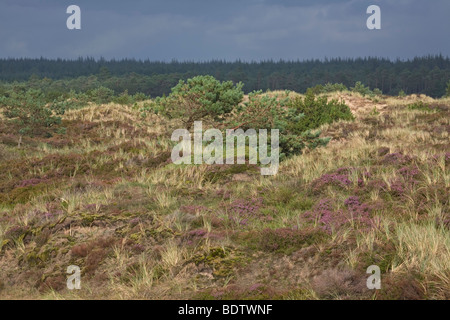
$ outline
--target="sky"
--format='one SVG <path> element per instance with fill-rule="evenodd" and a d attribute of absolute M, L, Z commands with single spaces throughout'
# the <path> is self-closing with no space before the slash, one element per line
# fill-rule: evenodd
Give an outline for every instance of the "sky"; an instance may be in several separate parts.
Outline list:
<path fill-rule="evenodd" d="M 431 54 L 450 56 L 450 0 L 444 0 L 274 0 L 49 0 L 0 0 L 0 58 L 38 57 L 74 59 L 81 57 L 116 59 L 128 58 L 167 61 L 175 60 L 204 61 L 213 59 L 255 61 L 274 59 L 294 60 L 359 57 L 381 57 L 393 59 L 404 59 Z M 70 15 L 66 12 L 68 5 L 78 5 L 81 10 L 81 30 L 69 30 L 65 24 Z M 368 30 L 366 23 L 370 15 L 366 12 L 369 5 L 378 5 L 381 10 L 381 30 Z"/>

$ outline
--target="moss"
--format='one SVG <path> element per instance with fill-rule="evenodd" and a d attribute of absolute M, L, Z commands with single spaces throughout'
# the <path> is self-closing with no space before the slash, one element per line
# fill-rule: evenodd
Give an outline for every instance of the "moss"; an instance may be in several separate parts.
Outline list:
<path fill-rule="evenodd" d="M 218 182 L 230 179 L 233 175 L 242 173 L 255 172 L 257 169 L 255 165 L 243 164 L 236 164 L 234 165 L 215 165 L 211 166 L 211 171 L 205 174 L 205 181 L 208 181 L 212 183 L 218 183 Z"/>
<path fill-rule="evenodd" d="M 94 221 L 100 221 L 105 219 L 105 217 L 104 215 L 96 214 L 84 213 L 80 213 L 81 220 L 81 224 L 84 226 L 91 226 Z"/>
<path fill-rule="evenodd" d="M 26 262 L 30 267 L 41 266 L 45 266 L 51 259 L 53 257 L 58 253 L 58 249 L 54 247 L 50 246 L 47 246 L 42 249 L 35 248 L 30 252 L 23 257 L 22 261 Z"/>
<path fill-rule="evenodd" d="M 134 233 L 130 235 L 129 236 L 130 240 L 135 242 L 138 243 L 139 243 L 142 237 L 142 234 L 140 233 Z"/>
<path fill-rule="evenodd" d="M 193 257 L 192 260 L 196 265 L 203 264 L 207 265 L 213 269 L 213 276 L 217 278 L 222 278 L 231 276 L 233 274 L 236 267 L 239 266 L 245 262 L 245 260 L 242 253 L 236 251 L 230 248 L 214 247 L 202 254 L 198 254 Z"/>

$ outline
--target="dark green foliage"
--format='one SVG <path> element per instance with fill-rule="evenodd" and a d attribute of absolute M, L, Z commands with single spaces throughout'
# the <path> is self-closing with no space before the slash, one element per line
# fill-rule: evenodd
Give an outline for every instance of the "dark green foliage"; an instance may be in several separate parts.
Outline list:
<path fill-rule="evenodd" d="M 323 88 L 322 93 L 339 92 L 341 92 L 347 90 L 349 89 L 343 84 L 341 83 L 330 84 L 332 83 L 327 83 Z"/>
<path fill-rule="evenodd" d="M 450 80 L 447 84 L 446 95 L 446 97 L 450 97 Z"/>
<path fill-rule="evenodd" d="M 118 96 L 114 98 L 113 97 L 113 102 L 123 105 L 129 105 L 133 103 L 133 97 L 128 94 L 128 90 L 126 90 L 123 92 Z"/>
<path fill-rule="evenodd" d="M 376 88 L 374 89 L 373 90 L 373 94 L 376 96 L 382 96 L 383 94 L 383 93 L 380 89 Z"/>
<path fill-rule="evenodd" d="M 309 89 L 316 95 L 318 95 L 324 93 L 340 92 L 348 90 L 348 89 L 344 84 L 340 83 L 331 83 L 329 82 L 324 85 L 324 86 L 319 84 L 312 88 Z"/>
<path fill-rule="evenodd" d="M 60 116 L 55 116 L 51 108 L 46 102 L 45 97 L 41 90 L 31 89 L 25 91 L 17 88 L 17 90 L 7 92 L 4 96 L 0 97 L 0 106 L 4 108 L 3 112 L 5 116 L 13 121 L 19 129 L 19 133 L 22 135 L 29 135 L 50 134 L 49 128 L 62 122 Z M 57 113 L 63 114 L 64 110 L 59 109 Z"/>
<path fill-rule="evenodd" d="M 97 88 L 89 91 L 88 92 L 87 94 L 91 101 L 96 103 L 99 104 L 103 104 L 108 103 L 112 101 L 114 97 L 114 91 L 106 87 L 102 86 L 101 86 Z"/>
<path fill-rule="evenodd" d="M 429 104 L 427 104 L 422 101 L 419 101 L 408 105 L 407 108 L 410 110 L 415 110 L 428 111 L 432 111 L 432 110 Z"/>
<path fill-rule="evenodd" d="M 312 90 L 307 90 L 305 98 L 297 97 L 290 102 L 289 107 L 293 110 L 295 114 L 303 114 L 304 116 L 300 118 L 294 118 L 287 129 L 294 134 L 300 134 L 306 131 L 315 129 L 326 123 L 331 123 L 338 120 L 353 120 L 354 118 L 348 106 L 343 102 L 335 100 L 328 101 L 327 97 L 317 97 Z"/>
<path fill-rule="evenodd" d="M 369 87 L 366 87 L 359 81 L 355 83 L 355 87 L 353 87 L 352 86 L 351 91 L 355 92 L 360 93 L 363 97 L 367 95 L 371 95 L 372 93 Z"/>
<path fill-rule="evenodd" d="M 340 119 L 349 120 L 353 119 L 350 109 L 343 103 L 333 100 L 329 102 L 326 97 L 316 98 L 313 88 L 307 92 L 306 98 L 297 97 L 291 100 L 284 97 L 264 95 L 259 91 L 255 92 L 249 94 L 249 101 L 238 107 L 236 115 L 229 125 L 234 128 L 241 128 L 244 130 L 251 128 L 256 129 L 267 129 L 269 133 L 271 129 L 278 129 L 279 133 L 281 152 L 281 158 L 302 153 L 302 150 L 306 148 L 314 149 L 321 146 L 326 146 L 330 139 L 320 137 L 320 132 L 311 131 L 326 123 L 331 123 Z"/>
<path fill-rule="evenodd" d="M 231 81 L 221 82 L 210 76 L 198 76 L 186 81 L 180 80 L 178 84 L 172 90 L 171 94 L 166 98 L 158 99 L 157 104 L 160 105 L 160 112 L 170 118 L 180 118 L 187 128 L 191 127 L 194 121 L 210 119 L 220 123 L 223 119 L 222 116 L 231 112 L 243 99 L 242 82 L 234 85 Z"/>
<path fill-rule="evenodd" d="M 287 124 L 288 112 L 286 106 L 288 102 L 288 98 L 281 98 L 278 96 L 270 96 L 262 93 L 262 91 L 254 91 L 248 95 L 248 101 L 236 107 L 237 116 L 233 118 L 230 124 L 234 129 L 241 128 L 244 130 L 251 128 L 256 129 L 277 129 L 284 131 Z"/>
<path fill-rule="evenodd" d="M 372 89 L 377 87 L 386 95 L 397 95 L 400 90 L 404 90 L 407 94 L 425 94 L 432 97 L 441 97 L 446 94 L 447 83 L 450 78 L 450 58 L 441 55 L 420 57 L 404 61 L 391 61 L 387 59 L 373 58 L 344 59 L 340 58 L 322 61 L 317 60 L 301 61 L 266 61 L 245 63 L 241 61 L 231 62 L 224 61 L 192 62 L 184 62 L 174 61 L 170 63 L 155 61 L 118 60 L 108 61 L 89 58 L 73 60 L 23 59 L 0 59 L 0 79 L 6 81 L 27 81 L 29 87 L 40 88 L 46 93 L 50 91 L 67 93 L 71 88 L 78 92 L 84 92 L 103 86 L 120 93 L 126 90 L 132 95 L 138 92 L 153 96 L 167 95 L 180 79 L 184 80 L 199 75 L 213 75 L 221 81 L 245 82 L 245 94 L 257 90 L 282 90 L 286 89 L 302 93 L 309 87 L 322 86 L 325 93 L 335 91 L 326 83 L 338 83 L 343 85 L 337 91 L 347 87 L 353 86 L 355 79 L 364 79 L 364 84 Z"/>
<path fill-rule="evenodd" d="M 131 105 L 137 102 L 143 101 L 151 98 L 149 97 L 148 97 L 144 94 L 139 92 L 133 95 L 128 94 L 128 90 L 126 89 L 125 91 L 120 94 L 120 95 L 113 98 L 112 101 L 119 104 L 124 105 Z"/>

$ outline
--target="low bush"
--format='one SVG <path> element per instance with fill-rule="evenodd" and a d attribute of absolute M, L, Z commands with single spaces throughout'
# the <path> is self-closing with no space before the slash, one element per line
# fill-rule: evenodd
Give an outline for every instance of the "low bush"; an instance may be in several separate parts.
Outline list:
<path fill-rule="evenodd" d="M 63 114 L 64 110 L 58 110 L 55 113 L 45 100 L 45 96 L 40 89 L 29 89 L 24 92 L 21 90 L 13 90 L 6 93 L 0 99 L 0 106 L 4 108 L 3 114 L 12 121 L 17 126 L 19 135 L 50 135 L 50 128 L 61 123 L 61 118 L 54 113 Z"/>
<path fill-rule="evenodd" d="M 158 112 L 170 118 L 180 118 L 187 129 L 190 129 L 195 121 L 210 119 L 220 123 L 224 120 L 223 116 L 228 114 L 243 100 L 242 82 L 235 85 L 231 81 L 221 82 L 210 76 L 197 76 L 186 81 L 180 80 L 178 84 L 172 88 L 172 92 L 168 97 L 157 99 L 156 103 L 159 105 Z"/>
<path fill-rule="evenodd" d="M 312 130 L 317 128 L 324 124 L 331 123 L 338 120 L 353 120 L 354 118 L 349 107 L 343 102 L 334 99 L 330 101 L 325 97 L 318 97 L 310 90 L 308 90 L 304 98 L 298 97 L 291 100 L 289 107 L 294 114 L 303 114 L 302 118 L 295 118 L 291 120 L 288 130 L 295 134 L 300 134 L 308 130 Z"/>
<path fill-rule="evenodd" d="M 359 81 L 355 83 L 355 87 L 352 87 L 351 90 L 353 92 L 360 93 L 364 98 L 364 96 L 373 94 L 369 87 L 364 86 L 364 84 L 361 84 L 363 83 Z"/>

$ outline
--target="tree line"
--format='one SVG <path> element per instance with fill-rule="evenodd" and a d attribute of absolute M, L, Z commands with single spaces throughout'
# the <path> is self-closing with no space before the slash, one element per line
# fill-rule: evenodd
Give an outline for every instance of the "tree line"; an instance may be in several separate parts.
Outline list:
<path fill-rule="evenodd" d="M 340 83 L 347 87 L 353 86 L 358 81 L 372 90 L 377 89 L 388 95 L 398 95 L 398 92 L 424 94 L 433 97 L 440 97 L 445 95 L 450 74 L 450 58 L 439 55 L 432 55 L 405 60 L 391 60 L 383 58 L 366 58 L 348 59 L 336 58 L 332 59 L 296 61 L 272 60 L 246 62 L 238 60 L 233 62 L 218 60 L 199 62 L 188 61 L 180 62 L 175 60 L 170 62 L 131 59 L 111 60 L 88 58 L 80 58 L 75 60 L 55 59 L 35 59 L 19 58 L 0 59 L 0 80 L 3 84 L 15 81 L 24 82 L 28 86 L 41 89 L 46 92 L 51 92 L 55 95 L 71 91 L 84 92 L 101 87 L 109 88 L 118 94 L 126 91 L 130 94 L 141 93 L 154 97 L 168 95 L 173 87 L 181 80 L 186 80 L 198 75 L 210 75 L 221 81 L 245 82 L 243 90 L 247 93 L 257 90 L 290 90 L 303 93 L 309 88 L 330 83 Z"/>

